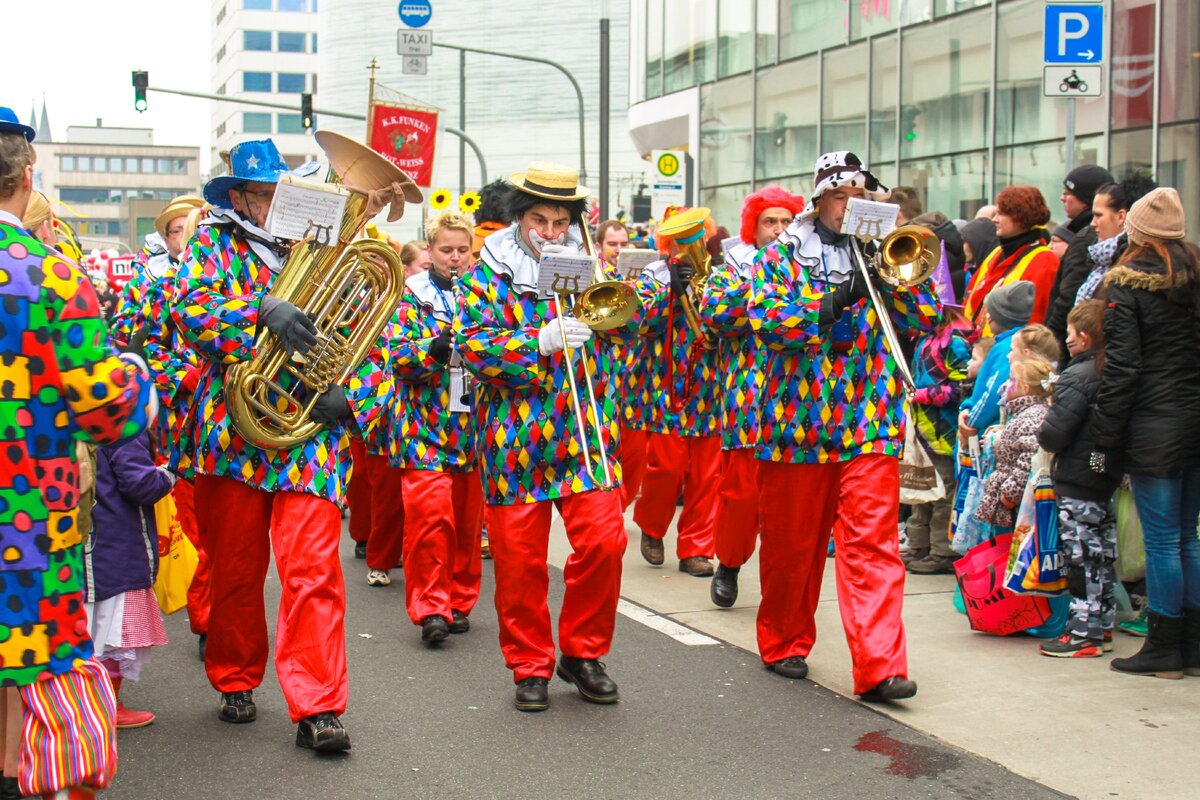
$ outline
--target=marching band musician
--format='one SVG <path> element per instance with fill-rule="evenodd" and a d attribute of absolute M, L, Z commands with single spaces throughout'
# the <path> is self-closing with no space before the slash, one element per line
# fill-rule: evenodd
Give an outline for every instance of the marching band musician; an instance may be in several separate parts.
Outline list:
<path fill-rule="evenodd" d="M 451 634 L 469 631 L 469 616 L 479 596 L 481 575 L 482 488 L 476 469 L 474 432 L 462 361 L 454 346 L 456 290 L 453 284 L 471 261 L 473 226 L 458 212 L 445 212 L 427 222 L 425 231 L 432 258 L 430 269 L 407 280 L 399 314 L 398 335 L 391 342 L 392 369 L 396 379 L 395 426 L 391 468 L 400 475 L 405 518 L 404 551 L 406 606 L 412 623 L 420 625 L 423 641 L 433 646 Z"/>
<path fill-rule="evenodd" d="M 516 684 L 516 708 L 539 712 L 549 707 L 548 680 L 555 671 L 555 649 L 547 603 L 547 550 L 552 508 L 559 509 L 573 551 L 563 571 L 566 587 L 559 623 L 558 676 L 575 685 L 586 701 L 616 703 L 620 694 L 599 659 L 611 648 L 626 539 L 621 503 L 617 423 L 609 385 L 614 368 L 610 347 L 591 343 L 594 331 L 539 292 L 540 256 L 550 247 L 579 252 L 588 190 L 578 184 L 578 171 L 558 164 L 532 163 L 526 171 L 512 174 L 508 210 L 512 224 L 487 237 L 479 261 L 462 277 L 457 344 L 466 366 L 477 379 L 475 402 L 485 502 L 484 515 L 494 560 L 501 649 Z M 588 365 L 601 418 L 598 425 L 584 423 L 572 408 L 568 369 L 581 384 L 585 373 L 580 360 Z M 608 456 L 607 468 L 617 490 L 602 490 L 602 464 L 586 470 L 579 438 L 582 431 L 594 456 L 602 437 Z"/>
<path fill-rule="evenodd" d="M 633 519 L 641 530 L 640 553 L 649 564 L 658 566 L 664 563 L 663 539 L 669 529 L 681 492 L 683 496 L 676 546 L 680 571 L 696 577 L 713 576 L 713 517 L 716 505 L 721 442 L 716 351 L 706 334 L 699 336 L 685 320 L 684 299 L 692 291 L 687 287 L 699 265 L 678 256 L 677 244 L 663 236 L 659 225 L 659 250 L 675 254 L 648 266 L 637 284 L 645 310 L 640 332 L 647 342 L 643 367 L 650 406 L 647 410 L 648 462 L 641 493 L 635 505 Z M 714 227 L 710 216 L 695 235 L 706 236 Z M 662 223 L 691 209 L 677 208 L 667 210 Z"/>
<path fill-rule="evenodd" d="M 737 600 L 739 569 L 753 554 L 758 532 L 757 518 L 758 512 L 757 463 L 754 450 L 758 442 L 758 397 L 761 391 L 762 369 L 759 340 L 751 334 L 747 306 L 753 283 L 755 255 L 779 236 L 797 214 L 804 210 L 804 199 L 774 184 L 748 195 L 743 204 L 739 237 L 726 253 L 725 263 L 715 268 L 706 289 L 700 311 L 705 327 L 717 337 L 718 374 L 724 375 L 720 487 L 716 505 L 713 533 L 717 563 L 710 590 L 711 601 L 717 606 L 730 608 Z"/>
<path fill-rule="evenodd" d="M 843 151 L 823 154 L 816 163 L 813 193 L 803 214 L 759 254 L 749 314 L 754 331 L 769 350 L 761 407 L 759 457 L 761 603 L 756 624 L 760 654 L 766 666 L 785 678 L 803 678 L 816 633 L 814 620 L 831 531 L 836 544 L 837 595 L 853 665 L 854 691 L 867 701 L 892 701 L 914 696 L 918 686 L 908 679 L 905 636 L 901 615 L 905 569 L 898 552 L 899 457 L 904 441 L 903 397 L 895 360 L 904 356 L 890 353 L 862 277 L 857 271 L 849 237 L 839 233 L 849 198 L 885 199 L 886 191 L 853 153 Z M 940 317 L 940 305 L 928 282 L 909 288 L 883 288 L 882 297 L 901 335 L 931 330 Z"/>
<path fill-rule="evenodd" d="M 275 645 L 276 670 L 292 721 L 298 723 L 296 746 L 325 751 L 349 750 L 350 738 L 340 721 L 348 696 L 344 625 L 345 591 L 337 548 L 341 524 L 340 515 L 349 465 L 347 424 L 367 427 L 391 398 L 391 381 L 378 350 L 351 376 L 348 386 L 333 385 L 318 400 L 311 418 L 326 425 L 314 437 L 295 447 L 266 450 L 250 444 L 234 428 L 224 394 L 225 368 L 254 357 L 258 334 L 269 329 L 289 352 L 304 354 L 316 345 L 316 325 L 295 306 L 268 294 L 288 252 L 264 228 L 278 179 L 289 170 L 271 140 L 236 144 L 230 154 L 232 174 L 215 177 L 204 186 L 204 196 L 215 208 L 191 239 L 172 311 L 173 321 L 204 364 L 196 392 L 197 423 L 194 429 L 196 518 L 210 558 L 212 599 L 205 667 L 210 681 L 221 694 L 219 719 L 235 723 L 254 722 L 256 713 L 252 692 L 262 681 L 268 653 L 263 587 L 273 547 L 282 590 Z"/>

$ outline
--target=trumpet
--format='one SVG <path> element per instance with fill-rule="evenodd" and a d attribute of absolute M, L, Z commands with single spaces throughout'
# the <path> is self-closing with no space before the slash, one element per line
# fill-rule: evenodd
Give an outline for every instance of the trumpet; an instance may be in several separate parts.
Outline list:
<path fill-rule="evenodd" d="M 711 214 L 710 208 L 696 207 L 674 215 L 657 228 L 656 235 L 674 241 L 680 252 L 680 258 L 689 261 L 695 269 L 689 283 L 690 293 L 684 293 L 680 299 L 686 322 L 698 341 L 706 347 L 712 347 L 691 296 L 700 298 L 711 274 L 711 257 L 707 250 L 705 240 L 705 223 Z"/>
<path fill-rule="evenodd" d="M 929 228 L 917 225 L 906 225 L 895 229 L 883 239 L 873 260 L 877 276 L 891 287 L 909 287 L 922 283 L 931 277 L 940 259 L 940 240 Z M 915 382 L 890 315 L 870 275 L 860 239 L 851 236 L 851 250 L 861 277 L 865 281 L 871 303 L 881 326 L 886 344 L 896 362 L 906 392 L 910 397 L 916 390 Z"/>

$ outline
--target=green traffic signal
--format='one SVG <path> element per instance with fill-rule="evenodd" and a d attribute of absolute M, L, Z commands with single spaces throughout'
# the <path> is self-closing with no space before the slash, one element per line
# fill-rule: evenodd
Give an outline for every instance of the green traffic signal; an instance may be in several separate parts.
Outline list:
<path fill-rule="evenodd" d="M 135 100 L 134 107 L 139 113 L 146 111 L 148 105 L 146 95 L 148 87 L 148 72 L 144 71 L 132 71 L 132 81 L 135 91 Z"/>

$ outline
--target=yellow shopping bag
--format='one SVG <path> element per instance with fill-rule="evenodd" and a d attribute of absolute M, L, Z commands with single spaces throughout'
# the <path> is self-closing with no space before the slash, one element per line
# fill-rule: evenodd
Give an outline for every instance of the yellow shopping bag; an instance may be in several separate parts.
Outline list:
<path fill-rule="evenodd" d="M 186 606 L 188 592 L 198 564 L 198 556 L 194 545 L 187 539 L 179 522 L 173 497 L 169 493 L 155 504 L 155 515 L 157 527 L 159 558 L 159 568 L 153 588 L 159 605 L 164 614 L 172 614 Z"/>

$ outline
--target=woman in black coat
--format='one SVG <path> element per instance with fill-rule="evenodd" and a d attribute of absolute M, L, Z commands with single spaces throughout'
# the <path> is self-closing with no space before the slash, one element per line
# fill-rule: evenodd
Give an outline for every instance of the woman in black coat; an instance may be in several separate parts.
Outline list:
<path fill-rule="evenodd" d="M 1185 241 L 1184 212 L 1175 190 L 1159 187 L 1134 204 L 1125 219 L 1130 246 L 1104 280 L 1106 357 L 1091 427 L 1097 450 L 1090 462 L 1098 472 L 1120 460 L 1130 476 L 1133 495 L 1143 529 L 1146 550 L 1149 635 L 1141 651 L 1133 658 L 1113 660 L 1114 671 L 1173 678 L 1200 673 L 1200 539 L 1196 538 L 1200 506 L 1200 250 Z"/>

